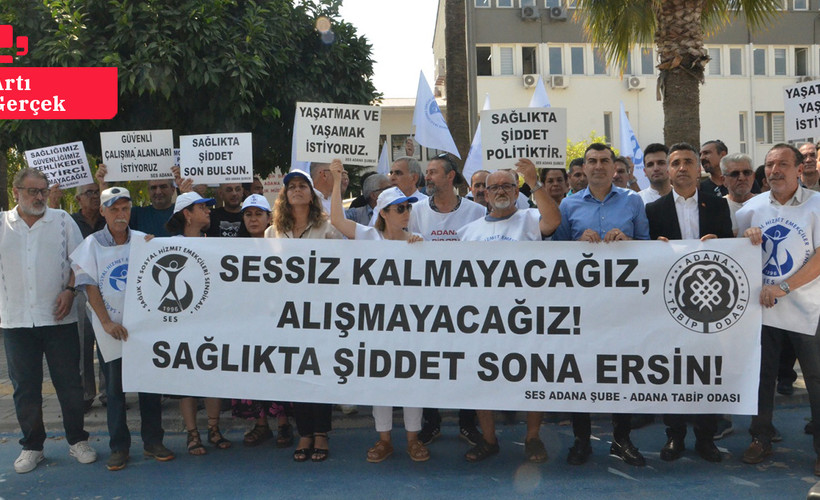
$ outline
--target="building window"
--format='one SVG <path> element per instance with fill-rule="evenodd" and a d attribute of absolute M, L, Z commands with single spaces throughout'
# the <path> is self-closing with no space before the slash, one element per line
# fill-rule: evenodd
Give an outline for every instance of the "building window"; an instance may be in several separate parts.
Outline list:
<path fill-rule="evenodd" d="M 796 47 L 794 50 L 794 72 L 795 76 L 804 76 L 808 75 L 808 48 L 804 47 Z"/>
<path fill-rule="evenodd" d="M 513 5 L 512 0 L 497 0 L 497 6 L 500 7 L 512 7 Z"/>
<path fill-rule="evenodd" d="M 492 76 L 491 47 L 487 46 L 476 46 L 476 74 L 479 76 Z"/>
<path fill-rule="evenodd" d="M 753 55 L 754 63 L 754 75 L 766 75 L 766 53 L 765 49 L 754 49 Z"/>
<path fill-rule="evenodd" d="M 548 8 L 557 7 L 561 7 L 562 5 L 562 1 L 560 0 L 546 0 L 545 3 L 545 7 Z"/>
<path fill-rule="evenodd" d="M 794 0 L 793 3 L 793 9 L 796 10 L 808 10 L 808 0 Z"/>
<path fill-rule="evenodd" d="M 739 139 L 740 153 L 747 153 L 746 125 L 746 113 L 742 112 L 739 115 Z"/>
<path fill-rule="evenodd" d="M 570 47 L 571 61 L 571 73 L 577 75 L 584 75 L 584 47 Z"/>
<path fill-rule="evenodd" d="M 398 157 L 407 156 L 405 142 L 412 136 L 403 134 L 399 135 L 393 134 L 395 135 L 391 135 L 391 145 L 392 161 L 395 161 Z M 420 161 L 422 160 L 422 149 L 419 143 L 415 141 L 415 138 L 412 138 L 414 148 L 411 156 Z"/>
<path fill-rule="evenodd" d="M 490 0 L 475 0 L 475 6 L 478 7 L 483 8 L 490 7 Z"/>
<path fill-rule="evenodd" d="M 708 75 L 721 75 L 721 48 L 709 48 L 708 52 L 710 59 L 708 66 Z"/>
<path fill-rule="evenodd" d="M 604 131 L 604 135 L 607 146 L 612 144 L 612 112 L 603 112 Z"/>
<path fill-rule="evenodd" d="M 499 47 L 500 65 L 500 75 L 514 75 L 513 54 L 513 47 Z"/>
<path fill-rule="evenodd" d="M 624 74 L 626 75 L 630 75 L 634 74 L 632 66 L 632 51 L 629 51 L 626 56 L 624 68 Z"/>
<path fill-rule="evenodd" d="M 653 48 L 641 48 L 641 74 L 648 75 L 654 74 L 654 55 Z"/>
<path fill-rule="evenodd" d="M 787 68 L 786 61 L 786 48 L 774 48 L 774 75 L 784 76 L 787 74 L 786 69 Z"/>
<path fill-rule="evenodd" d="M 730 68 L 729 66 L 730 75 L 742 75 L 742 48 L 729 48 L 730 62 Z"/>
<path fill-rule="evenodd" d="M 593 73 L 596 75 L 603 75 L 607 74 L 607 63 L 605 55 L 603 49 L 599 47 L 595 47 L 593 50 Z"/>
<path fill-rule="evenodd" d="M 525 46 L 521 48 L 522 60 L 522 68 L 523 74 L 535 74 L 539 72 L 537 66 L 536 46 Z"/>
<path fill-rule="evenodd" d="M 549 73 L 559 75 L 563 74 L 562 53 L 562 47 L 549 47 L 548 51 L 549 57 Z"/>
<path fill-rule="evenodd" d="M 569 9 L 576 9 L 577 5 L 577 0 L 568 0 L 567 4 Z"/>
<path fill-rule="evenodd" d="M 784 142 L 784 113 L 780 112 L 759 112 L 755 114 L 755 138 L 757 143 L 770 144 Z"/>
<path fill-rule="evenodd" d="M 536 0 L 521 0 L 520 5 L 521 3 L 521 7 L 530 6 L 536 6 Z"/>

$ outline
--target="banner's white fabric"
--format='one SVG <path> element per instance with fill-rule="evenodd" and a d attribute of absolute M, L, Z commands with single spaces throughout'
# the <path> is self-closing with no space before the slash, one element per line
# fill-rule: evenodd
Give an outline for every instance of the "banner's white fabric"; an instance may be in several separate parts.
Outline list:
<path fill-rule="evenodd" d="M 623 242 L 597 245 L 577 242 L 419 243 L 331 240 L 156 238 L 149 242 L 132 241 L 124 323 L 130 334 L 123 346 L 124 390 L 252 399 L 425 407 L 609 412 L 753 414 L 756 410 L 761 312 L 758 304 L 761 270 L 760 250 L 744 239 L 700 242 Z"/>

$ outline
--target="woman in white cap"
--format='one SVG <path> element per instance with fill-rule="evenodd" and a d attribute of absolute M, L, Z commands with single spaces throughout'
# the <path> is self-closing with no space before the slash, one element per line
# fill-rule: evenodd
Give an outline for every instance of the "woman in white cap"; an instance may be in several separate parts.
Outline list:
<path fill-rule="evenodd" d="M 374 227 L 365 226 L 345 218 L 341 199 L 341 185 L 343 166 L 339 160 L 334 160 L 331 164 L 331 171 L 334 177 L 334 185 L 331 200 L 331 223 L 349 239 L 370 240 L 395 240 L 413 242 L 422 241 L 422 236 L 407 231 L 412 204 L 419 200 L 415 197 L 406 197 L 398 187 L 392 187 L 384 190 L 378 197 L 374 213 L 376 218 Z M 381 462 L 388 458 L 394 451 L 391 438 L 393 408 L 386 406 L 373 406 L 373 415 L 379 439 L 367 452 L 367 461 L 373 463 Z M 419 462 L 429 460 L 430 452 L 417 437 L 422 425 L 422 408 L 412 408 L 404 407 L 403 413 L 408 446 L 407 451 L 411 459 Z"/>
<path fill-rule="evenodd" d="M 311 176 L 303 171 L 294 168 L 283 179 L 284 186 L 275 203 L 272 226 L 265 232 L 265 237 L 276 238 L 339 239 L 343 237 L 328 221 L 320 200 L 313 188 Z M 332 404 L 296 402 L 292 404 L 294 417 L 300 437 L 292 458 L 299 463 L 309 459 L 316 463 L 326 460 L 329 455 L 328 433 L 331 429 Z"/>
<path fill-rule="evenodd" d="M 204 198 L 195 192 L 188 192 L 178 196 L 174 208 L 174 213 L 166 224 L 166 229 L 172 236 L 201 237 L 210 224 L 210 212 L 215 200 L 211 198 Z M 180 402 L 180 410 L 187 432 L 187 451 L 193 455 L 204 455 L 206 451 L 197 428 L 196 420 L 197 402 L 197 397 L 181 397 Z M 204 398 L 206 411 L 208 419 L 208 442 L 220 450 L 230 448 L 232 443 L 223 437 L 219 428 L 219 416 L 221 408 L 221 398 Z"/>

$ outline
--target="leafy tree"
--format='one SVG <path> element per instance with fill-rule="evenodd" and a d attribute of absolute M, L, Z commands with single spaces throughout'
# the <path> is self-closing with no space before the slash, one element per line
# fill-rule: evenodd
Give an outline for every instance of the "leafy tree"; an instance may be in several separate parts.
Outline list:
<path fill-rule="evenodd" d="M 4 0 L 0 5 L 0 24 L 13 24 L 16 34 L 29 36 L 29 54 L 16 60 L 16 64 L 31 66 L 118 66 L 119 106 L 117 117 L 107 121 L 82 121 L 44 120 L 0 122 L 0 150 L 23 150 L 82 139 L 89 154 L 100 155 L 99 131 L 172 128 L 177 135 L 219 132 L 253 132 L 255 171 L 265 175 L 278 166 L 289 168 L 292 129 L 296 100 L 366 104 L 378 97 L 371 79 L 373 68 L 370 45 L 349 22 L 332 21 L 330 32 L 321 33 L 314 27 L 321 15 L 335 20 L 341 0 L 180 0 L 173 2 L 162 0 Z"/>
<path fill-rule="evenodd" d="M 594 44 L 602 47 L 609 61 L 623 67 L 629 51 L 635 43 L 656 44 L 659 58 L 658 68 L 660 72 L 658 82 L 662 96 L 664 115 L 664 137 L 667 144 L 684 141 L 697 146 L 700 142 L 699 96 L 700 86 L 704 81 L 704 69 L 709 60 L 708 53 L 703 44 L 704 34 L 717 30 L 742 13 L 751 29 L 761 28 L 775 16 L 783 4 L 782 0 L 577 0 L 577 13 L 583 20 L 585 30 Z"/>

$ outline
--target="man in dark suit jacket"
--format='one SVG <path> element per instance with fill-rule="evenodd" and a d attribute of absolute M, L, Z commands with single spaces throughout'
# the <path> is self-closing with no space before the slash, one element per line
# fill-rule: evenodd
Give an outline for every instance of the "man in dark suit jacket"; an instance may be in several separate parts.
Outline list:
<path fill-rule="evenodd" d="M 680 143 L 672 146 L 669 153 L 669 171 L 673 189 L 670 193 L 647 205 L 646 209 L 651 239 L 660 239 L 665 241 L 697 238 L 703 241 L 715 238 L 733 238 L 731 219 L 727 201 L 710 193 L 698 190 L 699 165 L 697 151 L 690 144 Z M 718 415 L 691 415 L 694 425 L 696 440 L 695 450 L 704 459 L 711 462 L 719 462 L 723 459 L 713 440 L 717 427 Z M 683 454 L 687 415 L 663 415 L 668 441 L 661 451 L 660 458 L 666 461 L 675 460 Z"/>

